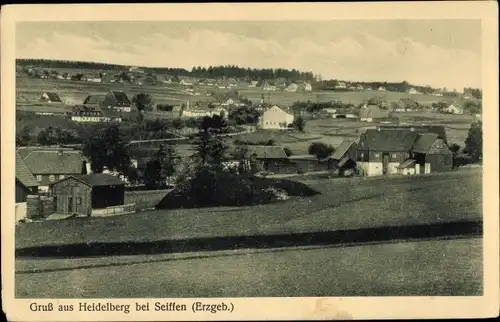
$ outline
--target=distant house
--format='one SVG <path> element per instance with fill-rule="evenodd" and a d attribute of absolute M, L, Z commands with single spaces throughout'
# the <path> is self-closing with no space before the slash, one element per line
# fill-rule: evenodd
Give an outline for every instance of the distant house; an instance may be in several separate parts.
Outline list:
<path fill-rule="evenodd" d="M 88 175 L 70 175 L 50 185 L 50 192 L 54 199 L 56 213 L 63 214 L 75 214 L 83 216 L 131 213 L 135 211 L 135 204 L 124 205 L 125 183 L 117 177 L 106 174 L 90 174 Z"/>
<path fill-rule="evenodd" d="M 238 83 L 238 87 L 241 88 L 248 88 L 250 83 L 248 81 L 244 80 L 240 80 Z"/>
<path fill-rule="evenodd" d="M 326 161 L 328 165 L 328 169 L 333 170 L 337 169 L 342 170 L 355 168 L 356 164 L 357 145 L 355 141 L 345 140 L 341 144 L 335 151 L 331 156 L 322 161 Z"/>
<path fill-rule="evenodd" d="M 276 84 L 270 81 L 265 81 L 262 85 L 262 89 L 266 91 L 276 91 L 277 89 Z"/>
<path fill-rule="evenodd" d="M 357 167 L 367 176 L 391 174 L 401 173 L 404 174 L 416 174 L 451 170 L 453 165 L 453 159 L 452 154 L 444 139 L 434 133 L 418 133 L 411 129 L 385 130 L 381 128 L 375 129 L 368 129 L 361 135 L 357 149 Z"/>
<path fill-rule="evenodd" d="M 312 91 L 312 85 L 309 83 L 305 83 L 304 86 L 304 90 L 307 91 Z"/>
<path fill-rule="evenodd" d="M 57 94 L 53 92 L 45 92 L 41 94 L 40 101 L 46 102 L 49 103 L 62 103 L 62 101 L 58 95 L 59 94 Z"/>
<path fill-rule="evenodd" d="M 131 112 L 132 108 L 132 103 L 124 92 L 118 91 L 110 91 L 107 93 L 93 94 L 88 96 L 84 101 L 83 105 L 88 106 L 99 107 L 103 109 L 107 108 L 110 109 L 114 109 L 118 111 L 127 112 Z"/>
<path fill-rule="evenodd" d="M 257 81 L 252 81 L 250 82 L 248 87 L 253 88 L 257 87 L 257 86 L 259 82 Z"/>
<path fill-rule="evenodd" d="M 293 83 L 291 83 L 285 90 L 285 91 L 290 92 L 295 92 L 297 91 L 299 86 L 297 84 Z"/>
<path fill-rule="evenodd" d="M 359 84 L 359 85 L 356 86 L 356 89 L 361 91 L 365 89 L 364 88 L 363 86 Z"/>
<path fill-rule="evenodd" d="M 338 89 L 346 89 L 347 87 L 346 83 L 344 82 L 338 82 L 336 86 L 335 84 L 335 88 Z"/>
<path fill-rule="evenodd" d="M 187 77 L 183 77 L 181 78 L 179 83 L 184 86 L 193 86 L 195 83 L 195 79 Z"/>
<path fill-rule="evenodd" d="M 443 110 L 445 113 L 454 114 L 460 115 L 463 114 L 463 108 L 459 105 L 455 103 L 451 104 L 447 107 L 447 108 Z"/>
<path fill-rule="evenodd" d="M 386 119 L 390 117 L 390 113 L 389 110 L 384 110 L 379 107 L 380 106 L 374 105 L 368 105 L 367 107 L 360 110 L 359 113 L 360 121 L 371 122 L 378 120 Z"/>
<path fill-rule="evenodd" d="M 229 88 L 233 88 L 238 86 L 238 82 L 233 78 L 229 78 L 227 81 L 227 87 Z"/>
<path fill-rule="evenodd" d="M 39 191 L 44 192 L 48 191 L 49 184 L 64 178 L 69 175 L 82 174 L 86 173 L 86 164 L 81 151 L 69 150 L 37 149 L 31 151 L 22 159 L 39 184 Z"/>
<path fill-rule="evenodd" d="M 71 120 L 76 122 L 83 123 L 95 123 L 108 122 L 108 118 L 104 114 L 100 107 L 80 106 L 77 105 L 73 107 L 71 116 Z"/>
<path fill-rule="evenodd" d="M 294 166 L 289 161 L 285 151 L 282 146 L 272 146 L 254 145 L 250 145 L 249 147 L 250 164 L 255 166 L 257 171 L 269 171 L 275 173 L 281 173 L 294 172 Z"/>
<path fill-rule="evenodd" d="M 146 72 L 145 71 L 143 68 L 133 66 L 129 68 L 129 72 L 134 73 L 138 73 L 142 74 Z"/>
<path fill-rule="evenodd" d="M 101 77 L 95 76 L 89 76 L 88 78 L 87 76 L 87 81 L 90 82 L 97 83 L 101 83 L 102 81 Z"/>
<path fill-rule="evenodd" d="M 410 88 L 408 91 L 409 94 L 419 94 L 421 93 L 414 88 Z"/>
<path fill-rule="evenodd" d="M 289 108 L 284 107 L 280 107 L 276 105 L 274 105 L 263 113 L 259 120 L 259 124 L 260 128 L 265 129 L 275 129 L 284 130 L 288 129 L 288 125 L 292 124 L 294 120 L 294 116 L 293 111 Z"/>
<path fill-rule="evenodd" d="M 215 86 L 217 83 L 218 82 L 214 79 L 206 79 L 204 83 L 205 83 L 206 86 Z"/>
<path fill-rule="evenodd" d="M 381 86 L 380 87 L 379 86 L 377 90 L 380 91 L 385 92 L 386 91 L 385 87 Z"/>
<path fill-rule="evenodd" d="M 181 112 L 181 117 L 197 118 L 207 116 L 212 117 L 210 116 L 218 115 L 224 117 L 226 120 L 228 117 L 228 110 L 222 107 L 211 108 L 207 105 L 199 103 L 193 106 L 190 105 L 189 100 L 186 106 Z"/>

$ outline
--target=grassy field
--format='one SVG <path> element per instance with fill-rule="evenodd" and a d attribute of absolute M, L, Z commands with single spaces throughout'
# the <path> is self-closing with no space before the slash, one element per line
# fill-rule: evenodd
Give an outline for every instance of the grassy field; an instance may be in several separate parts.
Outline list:
<path fill-rule="evenodd" d="M 16 273 L 16 297 L 25 298 L 125 298 L 232 297 L 359 296 L 481 296 L 483 291 L 482 278 L 482 238 L 378 244 L 352 247 L 324 247 L 277 249 L 250 252 L 246 250 L 206 253 L 171 254 L 81 259 L 16 260 L 16 270 L 30 270 L 36 268 L 54 269 L 53 271 L 26 274 Z"/>
<path fill-rule="evenodd" d="M 305 198 L 293 198 L 285 202 L 249 207 L 223 207 L 153 211 L 106 218 L 93 218 L 46 222 L 38 222 L 21 224 L 16 227 L 16 248 L 100 242 L 106 243 L 145 242 L 215 237 L 284 234 L 412 225 L 482 219 L 481 189 L 481 170 L 472 170 L 414 177 L 335 179 L 316 180 L 307 182 L 311 188 L 321 191 L 321 195 Z"/>

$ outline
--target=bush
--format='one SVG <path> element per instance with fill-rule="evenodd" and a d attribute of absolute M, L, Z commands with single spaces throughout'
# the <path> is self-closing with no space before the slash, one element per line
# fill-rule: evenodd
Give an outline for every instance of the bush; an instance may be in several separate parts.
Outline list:
<path fill-rule="evenodd" d="M 160 209 L 171 208 L 190 208 L 216 206 L 245 206 L 269 203 L 287 199 L 291 196 L 311 196 L 319 193 L 302 183 L 286 180 L 278 180 L 266 178 L 261 178 L 250 175 L 239 175 L 232 172 L 216 171 L 209 167 L 205 167 L 198 170 L 196 174 L 191 178 L 180 184 L 171 192 L 164 197 L 156 207 Z"/>

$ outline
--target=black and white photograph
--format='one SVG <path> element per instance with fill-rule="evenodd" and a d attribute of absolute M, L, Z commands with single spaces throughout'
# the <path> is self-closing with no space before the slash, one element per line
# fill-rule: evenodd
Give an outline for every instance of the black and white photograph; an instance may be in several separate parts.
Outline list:
<path fill-rule="evenodd" d="M 484 123 L 498 116 L 498 88 L 486 88 L 486 76 L 497 82 L 498 74 L 485 75 L 485 56 L 485 25 L 481 15 L 459 18 L 392 18 L 273 19 L 262 5 L 263 18 L 248 19 L 212 18 L 190 20 L 187 13 L 180 19 L 107 19 L 83 14 L 76 19 L 33 20 L 20 17 L 15 23 L 11 67 L 16 79 L 2 95 L 12 95 L 12 106 L 2 106 L 2 129 L 4 125 L 4 109 L 12 109 L 12 144 L 2 140 L 2 179 L 6 176 L 4 152 L 10 151 L 12 182 L 1 186 L 12 191 L 12 213 L 2 213 L 2 234 L 10 226 L 14 299 L 31 300 L 28 312 L 50 311 L 46 299 L 80 300 L 62 311 L 114 311 L 113 303 L 97 308 L 81 302 L 87 299 L 135 299 L 365 297 L 485 297 L 485 268 L 485 178 L 498 177 L 498 133 L 498 124 L 486 132 Z M 172 300 L 151 303 L 150 311 L 191 311 L 191 306 Z M 233 302 L 226 302 L 209 310 L 232 311 Z M 483 139 L 496 146 L 487 154 Z M 495 168 L 486 172 L 487 162 Z"/>

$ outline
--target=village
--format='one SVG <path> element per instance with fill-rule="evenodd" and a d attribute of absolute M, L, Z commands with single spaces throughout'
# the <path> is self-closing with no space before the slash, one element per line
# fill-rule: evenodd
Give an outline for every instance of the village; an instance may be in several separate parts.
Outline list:
<path fill-rule="evenodd" d="M 215 79 L 165 76 L 161 78 L 138 67 L 129 67 L 128 71 L 113 74 L 103 72 L 68 74 L 52 70 L 18 66 L 18 80 L 34 79 L 41 89 L 52 86 L 62 89 L 57 91 L 43 90 L 37 98 L 32 89 L 18 86 L 18 113 L 36 118 L 51 117 L 55 127 L 58 119 L 86 126 L 102 125 L 106 127 L 145 122 L 161 122 L 170 120 L 170 128 L 162 129 L 164 135 L 157 138 L 130 140 L 127 144 L 130 173 L 118 168 L 103 167 L 96 172 L 92 164 L 92 156 L 84 152 L 83 144 L 68 144 L 68 141 L 51 142 L 42 128 L 34 143 L 25 132 L 29 143 L 18 140 L 16 156 L 16 221 L 37 220 L 45 218 L 65 218 L 69 216 L 96 216 L 134 213 L 143 210 L 133 202 L 126 203 L 125 195 L 132 189 L 147 189 L 165 193 L 174 188 L 178 176 L 190 166 L 196 148 L 193 144 L 199 123 L 205 118 L 219 118 L 232 125 L 225 133 L 216 134 L 230 141 L 224 163 L 226 169 L 238 169 L 244 162 L 254 175 L 272 178 L 298 178 L 302 176 L 323 175 L 332 177 L 410 176 L 453 171 L 460 165 L 471 162 L 471 152 L 465 149 L 464 140 L 451 142 L 446 136 L 447 120 L 457 119 L 461 122 L 480 122 L 480 92 L 468 88 L 461 93 L 423 87 L 435 100 L 420 102 L 418 87 L 403 82 L 404 93 L 391 100 L 391 92 L 383 86 L 371 87 L 354 82 L 287 81 L 283 79 L 257 81 L 224 77 Z M 328 101 L 301 101 L 299 94 L 294 104 L 275 104 L 271 93 L 306 93 L 329 83 L 329 91 L 337 93 L 352 93 L 367 92 L 370 98 L 354 104 L 335 99 Z M 148 171 L 157 154 L 166 144 L 175 151 L 174 170 L 158 182 L 147 184 Z M 152 98 L 159 83 L 177 86 L 178 103 L 166 102 L 154 103 Z M 303 129 L 317 123 L 335 128 L 334 145 L 323 142 L 325 137 Z M 82 83 L 97 83 L 102 90 L 75 95 L 73 90 L 64 91 L 65 82 L 83 89 Z M 141 86 L 149 84 L 134 95 L 127 94 L 127 85 Z M 249 89 L 259 93 L 258 100 L 249 100 L 245 95 Z M 286 141 L 287 137 L 299 140 L 302 147 Z M 246 148 L 244 157 L 237 154 L 243 144 Z M 204 99 L 197 99 L 203 91 Z M 435 115 L 434 119 L 421 115 Z M 107 86 L 118 84 L 123 88 Z M 153 202 L 147 209 L 157 206 Z M 42 133 L 47 143 L 40 139 Z M 212 92 L 212 88 L 223 90 Z"/>

